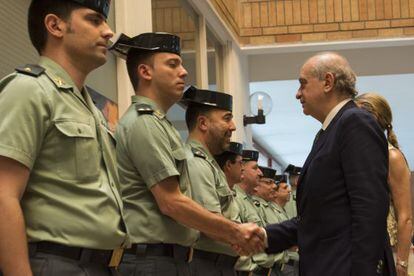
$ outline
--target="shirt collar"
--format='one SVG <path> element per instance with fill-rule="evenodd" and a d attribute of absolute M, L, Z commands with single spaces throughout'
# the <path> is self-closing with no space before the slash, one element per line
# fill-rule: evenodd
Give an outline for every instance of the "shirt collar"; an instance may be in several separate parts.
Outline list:
<path fill-rule="evenodd" d="M 350 101 L 353 100 L 349 98 L 347 99 L 346 99 L 337 104 L 328 114 L 323 123 L 322 128 L 325 131 L 333 119 L 344 105 Z"/>
<path fill-rule="evenodd" d="M 166 116 L 166 115 L 153 100 L 147 97 L 136 95 L 134 95 L 130 97 L 133 104 L 137 103 L 140 104 L 145 104 L 150 106 L 154 111 L 155 115 L 156 115 L 161 118 L 167 117 Z"/>
<path fill-rule="evenodd" d="M 201 151 L 202 152 L 207 156 L 208 160 L 215 162 L 215 160 L 211 154 L 208 149 L 207 149 L 198 141 L 193 139 L 189 139 L 188 142 L 192 148 L 194 148 Z"/>
<path fill-rule="evenodd" d="M 51 59 L 47 57 L 43 56 L 41 56 L 38 64 L 44 68 L 45 68 L 45 72 L 46 74 L 57 87 L 65 89 L 72 89 L 76 88 L 76 87 L 72 79 L 66 71 L 57 63 Z"/>

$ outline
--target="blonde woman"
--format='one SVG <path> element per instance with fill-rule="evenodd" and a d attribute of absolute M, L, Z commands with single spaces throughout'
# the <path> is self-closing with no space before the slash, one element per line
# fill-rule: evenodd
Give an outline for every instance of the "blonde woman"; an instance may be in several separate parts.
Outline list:
<path fill-rule="evenodd" d="M 356 98 L 357 105 L 371 113 L 375 116 L 379 124 L 386 134 L 389 146 L 389 174 L 388 178 L 391 194 L 391 198 L 390 211 L 388 217 L 387 223 L 390 240 L 392 246 L 396 257 L 396 267 L 398 276 L 406 276 L 408 269 L 408 260 L 411 242 L 412 232 L 411 192 L 410 187 L 410 171 L 406 160 L 399 148 L 397 138 L 393 130 L 392 121 L 392 114 L 390 106 L 383 96 L 373 93 L 365 93 Z"/>

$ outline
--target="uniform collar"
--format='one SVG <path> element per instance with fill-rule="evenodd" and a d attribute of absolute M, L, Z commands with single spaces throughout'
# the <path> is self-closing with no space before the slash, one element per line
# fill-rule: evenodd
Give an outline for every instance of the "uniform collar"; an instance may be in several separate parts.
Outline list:
<path fill-rule="evenodd" d="M 134 95 L 130 97 L 133 104 L 137 103 L 140 104 L 144 104 L 148 105 L 154 110 L 154 114 L 161 119 L 165 118 L 166 116 L 166 115 L 153 100 L 147 97 L 136 95 Z"/>
<path fill-rule="evenodd" d="M 189 139 L 188 142 L 188 143 L 191 147 L 196 149 L 200 151 L 206 155 L 208 160 L 215 162 L 215 160 L 211 154 L 208 149 L 207 149 L 198 141 L 193 139 Z"/>
<path fill-rule="evenodd" d="M 72 89 L 72 91 L 75 87 L 77 91 L 77 89 L 72 79 L 66 71 L 57 63 L 51 59 L 47 57 L 43 56 L 41 56 L 38 64 L 44 68 L 45 68 L 45 73 L 58 88 L 67 89 Z"/>
<path fill-rule="evenodd" d="M 269 202 L 258 196 L 253 196 L 253 200 L 254 199 L 260 202 L 260 204 L 261 204 L 265 207 L 269 207 Z"/>
<path fill-rule="evenodd" d="M 238 193 L 242 199 L 250 199 L 253 197 L 249 195 L 238 185 L 240 184 L 236 184 L 234 187 L 236 188 L 234 188 L 236 192 L 237 193 Z"/>
<path fill-rule="evenodd" d="M 323 123 L 322 128 L 325 131 L 333 119 L 343 106 L 350 101 L 351 101 L 351 98 L 347 98 L 349 99 L 346 99 L 337 104 L 328 114 Z"/>
<path fill-rule="evenodd" d="M 274 208 L 280 212 L 284 212 L 283 206 L 282 208 L 279 204 L 278 204 L 275 202 L 273 202 L 273 204 Z"/>

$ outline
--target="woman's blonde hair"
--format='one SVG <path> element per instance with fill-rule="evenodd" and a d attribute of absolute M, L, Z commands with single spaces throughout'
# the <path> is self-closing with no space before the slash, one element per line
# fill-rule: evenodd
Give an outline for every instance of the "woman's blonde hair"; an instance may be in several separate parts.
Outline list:
<path fill-rule="evenodd" d="M 355 100 L 358 106 L 366 110 L 372 114 L 376 117 L 377 121 L 382 129 L 387 132 L 387 138 L 388 142 L 396 148 L 399 148 L 399 146 L 396 135 L 393 130 L 392 121 L 392 112 L 390 107 L 388 103 L 384 97 L 378 94 L 374 93 L 365 93 L 355 98 Z"/>

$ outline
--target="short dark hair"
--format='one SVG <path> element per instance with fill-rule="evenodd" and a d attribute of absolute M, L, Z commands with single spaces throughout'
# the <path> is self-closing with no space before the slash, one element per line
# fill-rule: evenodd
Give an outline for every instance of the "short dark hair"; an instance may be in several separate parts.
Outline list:
<path fill-rule="evenodd" d="M 44 22 L 46 15 L 50 14 L 54 14 L 59 17 L 65 21 L 69 19 L 73 10 L 83 7 L 69 0 L 32 0 L 28 12 L 28 30 L 30 39 L 33 45 L 39 54 L 43 51 L 46 45 L 48 34 Z"/>
<path fill-rule="evenodd" d="M 138 50 L 134 49 L 130 49 L 128 52 L 126 60 L 127 69 L 130 80 L 135 92 L 137 90 L 139 83 L 139 78 L 137 72 L 137 67 L 141 64 L 145 63 L 151 65 L 152 67 L 153 63 L 152 58 L 156 53 L 152 51 Z"/>
<path fill-rule="evenodd" d="M 216 108 L 200 104 L 194 103 L 190 103 L 187 108 L 186 110 L 185 117 L 187 127 L 190 132 L 195 129 L 197 122 L 197 118 L 202 115 L 206 116 L 207 115 L 213 110 Z"/>
<path fill-rule="evenodd" d="M 233 165 L 236 161 L 236 159 L 238 155 L 232 152 L 230 152 L 226 151 L 219 155 L 216 155 L 215 158 L 217 162 L 221 169 L 223 169 L 227 161 L 230 161 Z"/>

